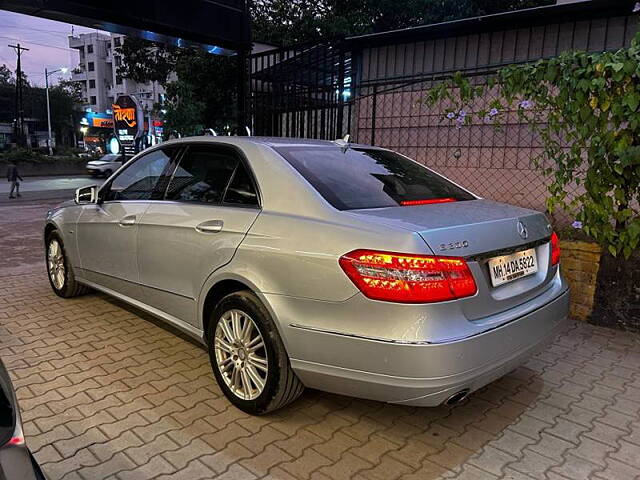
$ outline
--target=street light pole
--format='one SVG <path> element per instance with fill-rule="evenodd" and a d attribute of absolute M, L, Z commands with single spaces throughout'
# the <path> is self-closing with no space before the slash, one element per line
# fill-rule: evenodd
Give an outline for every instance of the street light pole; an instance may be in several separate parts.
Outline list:
<path fill-rule="evenodd" d="M 53 156 L 52 143 L 52 139 L 51 120 L 50 109 L 49 86 L 48 80 L 49 74 L 45 66 L 45 79 L 46 95 L 47 115 L 48 135 L 47 144 L 48 148 L 49 156 Z"/>
<path fill-rule="evenodd" d="M 51 117 L 50 108 L 49 85 L 48 79 L 50 75 L 59 72 L 66 73 L 68 69 L 64 67 L 59 69 L 49 72 L 45 66 L 45 85 L 46 93 L 47 115 L 48 135 L 47 142 L 49 157 L 53 155 L 52 144 L 52 140 Z"/>

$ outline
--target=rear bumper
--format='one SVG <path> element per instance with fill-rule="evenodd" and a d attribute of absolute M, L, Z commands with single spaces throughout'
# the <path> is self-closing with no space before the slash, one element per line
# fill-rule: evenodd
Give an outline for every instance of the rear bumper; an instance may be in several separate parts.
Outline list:
<path fill-rule="evenodd" d="M 311 361 L 307 358 L 291 358 L 291 365 L 302 382 L 308 387 L 357 397 L 416 406 L 433 406 L 441 404 L 452 394 L 464 389 L 476 390 L 511 371 L 526 361 L 530 356 L 550 342 L 566 321 L 569 307 L 569 292 L 565 289 L 537 309 L 498 327 L 464 339 L 438 344 L 410 344 L 368 339 L 301 328 L 287 334 L 289 344 L 302 342 L 308 351 L 327 352 L 340 359 L 358 359 L 357 364 L 370 366 L 366 368 L 350 368 L 351 361 L 345 361 L 343 365 Z M 407 372 L 406 377 L 396 372 Z"/>

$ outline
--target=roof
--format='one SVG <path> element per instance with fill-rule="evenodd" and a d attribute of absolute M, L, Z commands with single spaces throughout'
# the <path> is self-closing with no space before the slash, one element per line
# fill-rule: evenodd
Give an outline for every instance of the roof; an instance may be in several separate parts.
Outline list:
<path fill-rule="evenodd" d="M 557 4 L 469 18 L 390 31 L 350 37 L 345 40 L 353 45 L 364 47 L 392 43 L 397 43 L 436 38 L 450 37 L 497 30 L 513 29 L 549 23 L 551 18 L 554 23 L 601 17 L 605 14 L 607 16 L 624 16 L 632 14 L 636 0 L 584 0 L 571 3 Z"/>
<path fill-rule="evenodd" d="M 335 141 L 300 138 L 276 137 L 241 136 L 193 136 L 170 140 L 160 145 L 187 143 L 194 142 L 202 142 L 221 143 L 239 146 L 250 144 L 259 144 L 271 147 L 312 146 L 336 146 Z M 366 145 L 351 143 L 350 146 L 357 147 L 371 147 Z"/>

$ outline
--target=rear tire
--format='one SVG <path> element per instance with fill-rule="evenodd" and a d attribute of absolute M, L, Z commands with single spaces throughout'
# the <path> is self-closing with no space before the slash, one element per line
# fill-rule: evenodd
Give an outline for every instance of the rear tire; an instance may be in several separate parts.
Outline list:
<path fill-rule="evenodd" d="M 213 311 L 207 334 L 211 364 L 216 380 L 226 397 L 237 407 L 247 413 L 254 415 L 262 415 L 281 408 L 297 399 L 303 391 L 304 387 L 291 368 L 288 356 L 271 316 L 259 299 L 251 291 L 240 291 L 228 295 L 221 300 Z"/>
<path fill-rule="evenodd" d="M 77 282 L 75 279 L 73 268 L 68 259 L 61 236 L 55 229 L 47 236 L 45 258 L 48 278 L 53 291 L 59 296 L 63 298 L 69 298 L 85 294 L 89 291 L 88 287 Z"/>

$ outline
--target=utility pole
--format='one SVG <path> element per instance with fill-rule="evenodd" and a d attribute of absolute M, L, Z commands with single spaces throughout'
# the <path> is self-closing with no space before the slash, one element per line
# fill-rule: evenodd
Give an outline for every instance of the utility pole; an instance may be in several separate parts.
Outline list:
<path fill-rule="evenodd" d="M 21 47 L 19 43 L 15 45 L 7 45 L 16 51 L 17 55 L 16 84 L 16 117 L 15 132 L 17 143 L 22 145 L 26 145 L 25 139 L 24 124 L 23 90 L 22 82 L 21 59 L 21 52 L 30 50 L 27 48 Z"/>

